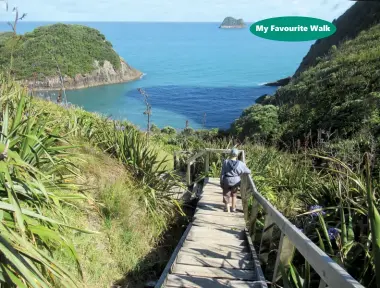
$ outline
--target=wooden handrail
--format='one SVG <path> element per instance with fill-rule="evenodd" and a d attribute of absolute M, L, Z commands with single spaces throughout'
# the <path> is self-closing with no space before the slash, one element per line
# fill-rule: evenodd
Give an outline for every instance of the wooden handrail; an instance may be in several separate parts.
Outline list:
<path fill-rule="evenodd" d="M 265 217 L 265 222 L 269 224 L 274 223 L 281 231 L 282 244 L 284 241 L 284 237 L 287 237 L 289 241 L 288 243 L 292 245 L 302 254 L 305 259 L 317 273 L 321 278 L 321 283 L 320 287 L 326 287 L 325 285 L 332 288 L 339 287 L 343 287 L 347 288 L 352 287 L 364 287 L 347 272 L 316 245 L 304 234 L 284 216 L 268 201 L 259 193 L 250 175 L 246 174 L 242 174 L 242 180 L 241 193 L 247 195 L 251 194 L 264 210 L 266 214 Z M 278 271 L 278 265 L 283 261 L 279 261 L 281 258 L 281 251 L 278 252 L 276 263 L 277 267 L 273 270 Z M 277 275 L 274 275 L 274 283 L 276 280 Z M 243 200 L 248 199 L 248 197 L 243 197 L 242 195 Z M 285 246 L 279 245 L 280 249 L 284 247 Z M 248 206 L 247 202 L 242 205 Z"/>

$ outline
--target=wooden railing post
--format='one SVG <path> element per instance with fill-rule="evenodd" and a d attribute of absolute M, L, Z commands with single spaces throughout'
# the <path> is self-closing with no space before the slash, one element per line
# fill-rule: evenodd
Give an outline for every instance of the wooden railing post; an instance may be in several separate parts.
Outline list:
<path fill-rule="evenodd" d="M 272 238 L 274 223 L 270 216 L 268 215 L 269 214 L 265 215 L 265 221 L 263 231 L 262 233 L 260 246 L 259 253 L 259 258 L 263 266 L 266 266 L 268 262 L 268 258 L 270 250 L 271 250 L 272 242 Z"/>
<path fill-rule="evenodd" d="M 325 282 L 321 279 L 319 284 L 318 288 L 326 288 L 327 286 Z"/>
<path fill-rule="evenodd" d="M 205 163 L 205 171 L 206 175 L 208 174 L 209 170 L 210 156 L 210 152 L 206 152 Z"/>
<path fill-rule="evenodd" d="M 249 197 L 248 192 L 248 183 L 247 174 L 243 174 L 241 177 L 240 191 L 241 193 L 243 207 L 244 217 L 246 222 L 247 222 L 249 218 L 248 211 L 248 201 Z"/>
<path fill-rule="evenodd" d="M 282 232 L 280 240 L 279 247 L 277 254 L 272 281 L 272 283 L 276 283 L 281 277 L 280 268 L 280 264 L 287 270 L 291 262 L 294 255 L 295 249 L 294 245 L 291 242 L 287 236 L 283 233 Z"/>
<path fill-rule="evenodd" d="M 192 185 L 191 184 L 191 168 L 192 162 L 189 162 L 187 165 L 186 179 L 187 185 L 188 186 Z"/>
<path fill-rule="evenodd" d="M 258 200 L 257 202 L 253 196 L 253 201 L 252 205 L 250 218 L 249 223 L 249 228 L 250 236 L 255 240 L 256 225 L 259 208 L 259 205 Z"/>
<path fill-rule="evenodd" d="M 241 152 L 241 161 L 245 163 L 246 161 L 245 156 L 245 152 L 243 149 Z"/>

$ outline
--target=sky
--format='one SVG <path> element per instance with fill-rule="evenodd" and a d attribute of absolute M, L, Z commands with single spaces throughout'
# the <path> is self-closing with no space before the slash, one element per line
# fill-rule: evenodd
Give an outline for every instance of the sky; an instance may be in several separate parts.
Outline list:
<path fill-rule="evenodd" d="M 242 18 L 247 22 L 255 22 L 267 18 L 283 16 L 309 16 L 331 21 L 338 17 L 355 2 L 346 0 L 7 0 L 10 8 L 6 13 L 4 0 L 0 0 L 0 21 L 7 21 L 14 17 L 11 11 L 13 7 L 18 7 L 20 13 L 27 13 L 26 21 L 108 21 L 167 22 L 221 22 L 225 17 L 230 16 L 237 18 Z"/>

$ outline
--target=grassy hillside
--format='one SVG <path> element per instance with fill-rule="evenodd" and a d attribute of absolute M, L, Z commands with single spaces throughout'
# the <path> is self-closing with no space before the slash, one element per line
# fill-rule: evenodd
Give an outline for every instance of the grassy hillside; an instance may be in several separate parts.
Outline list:
<path fill-rule="evenodd" d="M 0 146 L 0 240 L 0 254 L 2 265 L 0 273 L 0 285 L 6 287 L 108 287 L 119 280 L 127 284 L 137 278 L 144 282 L 150 277 L 159 278 L 153 273 L 165 265 L 165 259 L 151 259 L 152 251 L 180 209 L 179 203 L 173 199 L 171 189 L 178 181 L 168 168 L 162 152 L 148 144 L 144 135 L 127 122 L 112 121 L 104 117 L 74 107 L 60 106 L 50 102 L 29 97 L 24 89 L 7 76 L 0 75 L 1 125 Z"/>
<path fill-rule="evenodd" d="M 338 18 L 339 19 L 332 21 L 337 28 L 336 34 L 326 38 L 317 40 L 311 47 L 309 51 L 301 63 L 295 74 L 297 76 L 310 67 L 316 65 L 318 57 L 323 57 L 329 53 L 330 48 L 334 45 L 338 46 L 348 40 L 354 39 L 361 31 L 366 30 L 380 22 L 380 3 L 377 1 L 359 1 Z"/>
<path fill-rule="evenodd" d="M 259 132 L 246 129 L 239 130 L 235 128 L 235 133 L 241 136 L 253 137 L 270 134 L 274 131 L 280 131 L 277 137 L 287 143 L 291 143 L 299 139 L 306 139 L 308 135 L 316 140 L 317 136 L 351 138 L 361 130 L 368 129 L 376 138 L 379 134 L 380 74 L 380 25 L 376 25 L 369 30 L 361 32 L 355 39 L 347 41 L 338 48 L 334 46 L 325 57 L 318 59 L 318 63 L 305 71 L 295 78 L 287 85 L 278 89 L 273 97 L 268 97 L 262 101 L 262 105 L 275 105 L 278 109 L 277 117 L 273 113 L 277 112 L 273 108 L 270 115 L 263 113 L 259 114 L 251 113 L 253 117 L 259 117 L 258 123 L 273 123 L 269 125 L 255 125 Z M 247 112 L 243 112 L 242 118 L 235 122 L 234 127 L 248 123 Z M 263 110 L 264 106 L 258 105 L 254 110 Z"/>
<path fill-rule="evenodd" d="M 121 66 L 119 57 L 113 49 L 111 43 L 105 39 L 105 36 L 95 29 L 80 25 L 55 24 L 55 25 L 44 26 L 37 28 L 32 32 L 21 35 L 14 35 L 11 33 L 5 33 L 0 36 L 0 68 L 4 71 L 10 67 L 11 57 L 13 52 L 13 66 L 12 70 L 17 79 L 32 79 L 35 75 L 40 76 L 57 76 L 57 64 L 58 62 L 62 74 L 73 77 L 77 74 L 85 74 L 94 71 L 94 61 L 97 60 L 102 64 L 107 59 L 118 70 Z"/>

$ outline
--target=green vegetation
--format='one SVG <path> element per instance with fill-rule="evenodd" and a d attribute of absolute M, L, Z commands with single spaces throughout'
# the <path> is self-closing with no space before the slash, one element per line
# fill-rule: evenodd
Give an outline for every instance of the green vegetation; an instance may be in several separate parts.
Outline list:
<path fill-rule="evenodd" d="M 379 134 L 378 126 L 380 122 L 379 113 L 380 85 L 378 72 L 380 65 L 380 24 L 368 30 L 360 33 L 358 37 L 343 44 L 339 48 L 333 47 L 328 55 L 320 59 L 318 64 L 305 71 L 287 85 L 278 89 L 274 96 L 261 101 L 263 106 L 249 108 L 234 124 L 236 135 L 242 138 L 252 135 L 252 129 L 258 129 L 264 141 L 273 136 L 273 131 L 281 131 L 279 138 L 290 146 L 294 140 L 321 137 L 326 140 L 331 137 L 352 138 L 359 130 L 368 129 L 376 138 Z M 274 111 L 273 104 L 278 108 L 278 126 L 275 114 L 266 110 Z M 253 111 L 257 120 L 246 115 L 249 111 Z M 259 121 L 256 128 L 252 128 L 252 121 Z M 265 105 L 269 107 L 264 109 Z"/>
<path fill-rule="evenodd" d="M 94 62 L 98 61 L 101 66 L 105 60 L 109 61 L 115 69 L 120 69 L 121 65 L 119 57 L 112 47 L 111 43 L 105 39 L 105 36 L 95 29 L 80 25 L 55 24 L 37 28 L 32 32 L 21 35 L 15 35 L 12 33 L 4 33 L 0 35 L 0 68 L 4 71 L 10 68 L 12 56 L 13 54 L 13 63 L 12 72 L 19 79 L 32 79 L 41 77 L 58 76 L 57 71 L 57 63 L 63 75 L 67 75 L 73 77 L 78 74 L 85 74 L 94 71 Z"/>
<path fill-rule="evenodd" d="M 337 27 L 337 31 L 332 35 L 326 38 L 320 39 L 315 42 L 307 54 L 303 59 L 295 74 L 296 77 L 302 72 L 313 66 L 318 62 L 318 58 L 322 57 L 328 53 L 332 46 L 338 46 L 348 40 L 354 39 L 362 31 L 367 29 L 380 22 L 380 12 L 379 14 L 380 4 L 378 1 L 368 1 L 366 2 L 358 1 L 353 5 L 342 15 L 332 23 Z"/>
<path fill-rule="evenodd" d="M 258 104 L 248 108 L 244 110 L 240 118 L 233 123 L 232 129 L 232 133 L 239 135 L 244 138 L 247 137 L 254 139 L 256 138 L 261 139 L 265 139 L 272 140 L 277 138 L 279 131 L 278 107 L 272 105 L 268 105 L 264 106 Z"/>
<path fill-rule="evenodd" d="M 176 177 L 166 170 L 166 161 L 157 149 L 148 145 L 145 136 L 128 123 L 108 120 L 100 115 L 89 113 L 74 107 L 69 108 L 29 97 L 24 89 L 7 77 L 0 76 L 1 97 L 0 174 L 1 189 L 0 210 L 0 256 L 2 260 L 0 275 L 0 283 L 6 287 L 39 287 L 107 287 L 118 280 L 129 282 L 138 277 L 143 280 L 145 275 L 136 272 L 156 264 L 143 261 L 180 211 L 180 204 L 171 197 L 171 188 L 178 183 Z"/>

